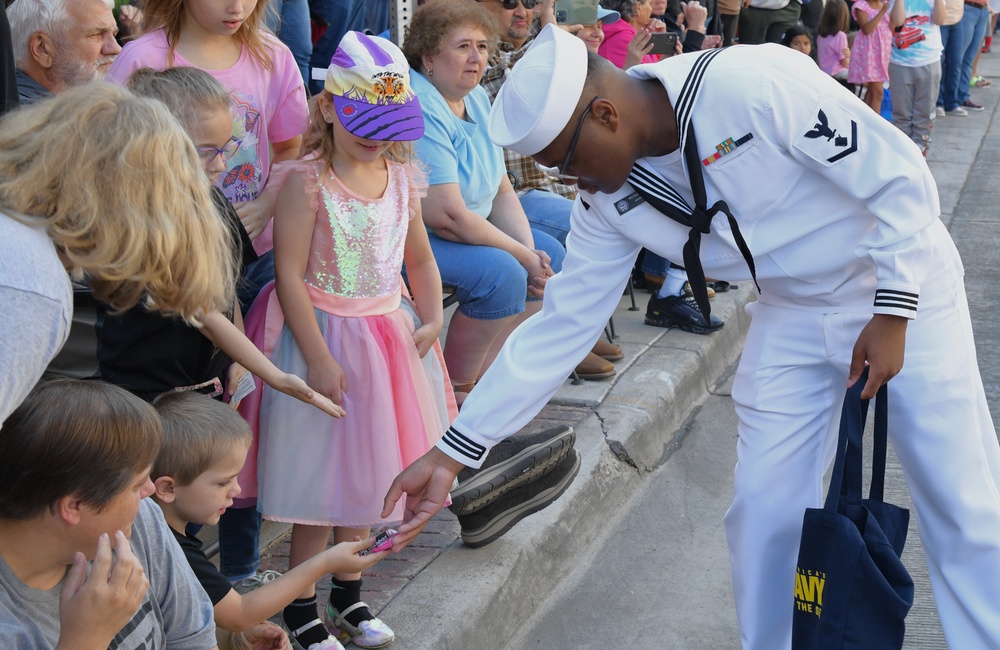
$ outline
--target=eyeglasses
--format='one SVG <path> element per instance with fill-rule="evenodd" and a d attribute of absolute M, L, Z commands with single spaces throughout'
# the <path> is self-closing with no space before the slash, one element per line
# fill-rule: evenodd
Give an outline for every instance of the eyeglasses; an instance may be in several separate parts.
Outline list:
<path fill-rule="evenodd" d="M 567 174 L 566 171 L 569 167 L 579 139 L 585 119 L 590 112 L 594 104 L 601 97 L 595 96 L 590 102 L 580 117 L 573 137 L 563 162 L 559 167 L 546 167 L 536 162 L 536 167 L 543 172 L 558 179 L 567 184 L 572 185 L 578 183 L 579 176 Z"/>
<path fill-rule="evenodd" d="M 501 2 L 504 10 L 513 10 L 517 8 L 519 1 L 524 8 L 529 10 L 535 7 L 541 0 L 477 0 L 481 2 Z"/>
<path fill-rule="evenodd" d="M 216 159 L 220 155 L 224 161 L 228 161 L 237 151 L 242 142 L 233 135 L 228 142 L 223 147 L 219 148 L 207 146 L 197 148 L 197 152 L 202 164 L 207 165 Z"/>

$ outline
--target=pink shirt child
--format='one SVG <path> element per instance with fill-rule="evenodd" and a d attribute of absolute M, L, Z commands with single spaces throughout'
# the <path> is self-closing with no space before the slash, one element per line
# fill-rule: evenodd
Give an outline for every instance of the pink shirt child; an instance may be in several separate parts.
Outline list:
<path fill-rule="evenodd" d="M 241 142 L 238 152 L 227 162 L 227 171 L 214 181 L 232 203 L 255 200 L 267 182 L 270 170 L 269 143 L 289 140 L 303 134 L 309 121 L 305 91 L 300 72 L 289 49 L 275 37 L 265 33 L 263 37 L 267 55 L 273 65 L 270 71 L 245 47 L 236 63 L 226 70 L 205 70 L 231 91 L 234 117 L 233 137 Z M 166 34 L 163 30 L 156 30 L 126 44 L 107 74 L 107 80 L 123 84 L 136 69 L 149 67 L 160 70 L 170 67 Z M 272 222 L 252 243 L 259 254 L 272 249 Z M 198 67 L 187 61 L 175 50 L 172 65 L 176 67 Z"/>
<path fill-rule="evenodd" d="M 874 31 L 867 35 L 860 29 L 856 34 L 852 48 L 848 74 L 848 82 L 860 84 L 875 82 L 883 82 L 888 80 L 888 68 L 892 46 L 893 32 L 888 11 L 879 20 Z M 870 21 L 878 14 L 879 9 L 871 6 L 866 0 L 857 0 L 850 11 L 855 18 L 862 11 Z"/>
<path fill-rule="evenodd" d="M 847 36 L 843 31 L 830 36 L 818 36 L 817 43 L 819 65 L 822 70 L 831 76 L 839 78 L 846 78 L 847 68 L 840 63 L 844 56 L 844 50 L 848 48 L 848 41 Z"/>

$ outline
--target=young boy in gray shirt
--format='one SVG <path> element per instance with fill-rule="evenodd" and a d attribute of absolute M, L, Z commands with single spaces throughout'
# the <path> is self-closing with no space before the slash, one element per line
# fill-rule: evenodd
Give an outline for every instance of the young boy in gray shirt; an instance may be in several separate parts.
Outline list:
<path fill-rule="evenodd" d="M 148 474 L 162 440 L 162 428 L 155 409 L 122 389 L 96 381 L 60 380 L 40 384 L 0 427 L 0 635 L 4 648 L 17 650 L 42 648 L 155 650 L 172 648 L 197 650 L 216 648 L 211 602 L 202 591 L 155 504 L 146 499 L 154 490 Z"/>

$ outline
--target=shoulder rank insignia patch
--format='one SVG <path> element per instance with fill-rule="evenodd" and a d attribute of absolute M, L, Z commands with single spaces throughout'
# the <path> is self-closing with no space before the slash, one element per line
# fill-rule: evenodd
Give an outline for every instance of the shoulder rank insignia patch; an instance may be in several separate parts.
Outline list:
<path fill-rule="evenodd" d="M 825 111 L 819 108 L 815 123 L 801 137 L 805 140 L 811 140 L 816 141 L 807 148 L 810 156 L 817 160 L 822 159 L 828 164 L 832 164 L 856 152 L 858 148 L 858 126 L 856 121 L 851 118 L 849 127 L 846 123 L 847 119 L 843 119 L 844 124 L 832 125 Z"/>
<path fill-rule="evenodd" d="M 615 202 L 615 207 L 619 214 L 619 215 L 623 215 L 639 205 L 645 203 L 645 200 L 636 192 L 633 193 Z"/>

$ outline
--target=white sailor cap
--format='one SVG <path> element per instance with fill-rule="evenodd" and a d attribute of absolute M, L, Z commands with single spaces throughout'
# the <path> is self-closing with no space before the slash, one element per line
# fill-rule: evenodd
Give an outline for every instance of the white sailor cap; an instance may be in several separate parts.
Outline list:
<path fill-rule="evenodd" d="M 587 50 L 583 40 L 551 24 L 538 34 L 523 57 L 512 68 L 495 99 L 488 121 L 488 133 L 494 143 L 517 153 L 530 156 L 539 152 L 551 143 L 567 125 L 575 111 L 583 90 L 587 72 Z"/>

